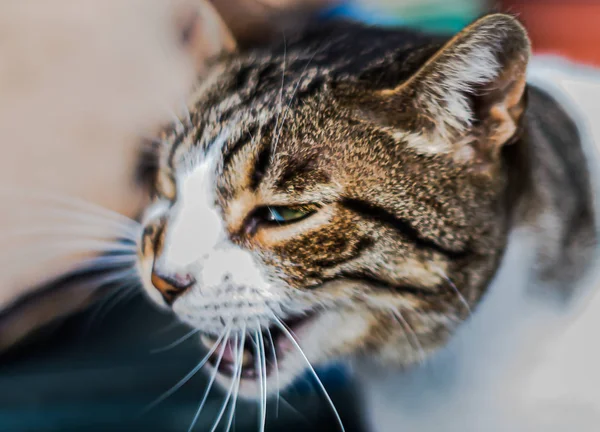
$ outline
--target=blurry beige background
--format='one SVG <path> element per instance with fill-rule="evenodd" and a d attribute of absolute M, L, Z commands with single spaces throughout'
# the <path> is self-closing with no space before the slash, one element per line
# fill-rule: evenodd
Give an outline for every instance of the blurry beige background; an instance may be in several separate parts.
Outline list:
<path fill-rule="evenodd" d="M 267 0 L 263 2 L 248 0 L 216 0 L 216 6 L 232 26 L 230 30 L 210 4 L 198 0 L 8 0 L 0 4 L 0 190 L 0 310 L 9 306 L 18 298 L 40 284 L 76 267 L 82 258 L 90 255 L 89 245 L 108 244 L 115 235 L 115 226 L 105 222 L 119 217 L 74 201 L 80 199 L 131 218 L 136 217 L 144 205 L 145 195 L 134 182 L 141 136 L 150 136 L 158 126 L 172 119 L 207 58 L 234 46 L 234 37 L 243 42 L 267 38 L 292 22 L 286 16 L 295 15 L 296 21 L 330 0 Z M 51 309 L 70 309 L 86 299 L 91 293 L 81 290 L 50 305 Z"/>

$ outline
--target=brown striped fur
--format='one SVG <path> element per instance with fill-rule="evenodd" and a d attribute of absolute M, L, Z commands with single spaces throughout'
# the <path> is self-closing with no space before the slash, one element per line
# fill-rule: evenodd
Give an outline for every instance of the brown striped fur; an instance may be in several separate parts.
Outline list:
<path fill-rule="evenodd" d="M 481 19 L 450 40 L 400 29 L 386 30 L 350 23 L 328 23 L 276 44 L 237 53 L 219 60 L 189 98 L 191 121 L 183 130 L 169 129 L 162 135 L 165 142 L 156 184 L 156 196 L 177 205 L 177 173 L 195 163 L 227 131 L 215 173 L 215 204 L 226 229 L 228 242 L 250 253 L 272 283 L 285 289 L 287 298 L 302 298 L 303 309 L 333 314 L 349 327 L 360 322 L 353 337 L 337 340 L 338 326 L 322 330 L 330 334 L 327 344 L 320 340 L 322 352 L 308 352 L 314 361 L 327 361 L 338 356 L 365 354 L 398 366 L 407 366 L 441 347 L 481 300 L 501 261 L 511 228 L 523 224 L 535 225 L 545 213 L 552 212 L 556 236 L 544 243 L 543 274 L 558 280 L 574 268 L 581 269 L 586 261 L 580 238 L 594 239 L 589 181 L 576 130 L 557 104 L 537 89 L 526 87 L 525 77 L 530 45 L 523 28 L 511 16 L 493 15 Z M 316 213 L 297 223 L 268 226 L 255 221 L 261 206 L 311 205 Z M 168 211 L 155 222 L 169 232 Z M 142 254 L 143 271 L 147 273 L 154 256 Z M 217 333 L 220 323 L 202 330 Z"/>

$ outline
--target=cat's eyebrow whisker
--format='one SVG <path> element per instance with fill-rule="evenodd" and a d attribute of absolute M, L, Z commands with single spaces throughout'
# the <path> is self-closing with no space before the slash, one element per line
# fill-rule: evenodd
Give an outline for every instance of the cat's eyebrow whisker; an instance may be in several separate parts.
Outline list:
<path fill-rule="evenodd" d="M 279 98 L 278 107 L 279 112 L 276 119 L 275 130 L 277 130 L 279 126 L 279 122 L 281 118 L 283 111 L 283 94 L 285 82 L 286 63 L 287 59 L 287 43 L 284 31 L 282 31 L 283 40 L 284 44 L 284 51 L 283 58 L 282 73 L 281 86 L 279 94 Z"/>
<path fill-rule="evenodd" d="M 298 343 L 292 333 L 287 327 L 276 315 L 272 314 L 272 317 L 275 323 L 282 332 L 288 339 L 292 344 L 298 351 L 306 363 L 311 373 L 331 408 L 334 414 L 342 432 L 346 431 L 345 430 L 341 418 L 331 398 L 325 388 L 325 387 L 308 359 Z"/>
<path fill-rule="evenodd" d="M 197 410 L 190 426 L 188 429 L 188 432 L 192 431 L 197 422 L 201 412 L 206 402 L 211 389 L 218 374 L 218 370 L 220 365 L 226 348 L 229 342 L 230 330 L 230 322 L 229 328 L 225 337 L 221 345 L 222 345 L 221 349 L 214 367 L 214 370 L 210 377 L 209 382 L 205 391 L 201 402 Z M 197 367 L 193 370 L 198 370 L 201 369 Z M 208 358 L 206 356 L 206 361 Z"/>
<path fill-rule="evenodd" d="M 151 350 L 150 353 L 152 354 L 156 354 L 164 352 L 172 349 L 191 338 L 193 336 L 197 334 L 200 330 L 201 329 L 192 329 L 192 330 L 186 333 L 173 342 L 163 347 Z"/>
<path fill-rule="evenodd" d="M 226 343 L 229 337 L 231 326 L 230 322 L 202 360 L 187 374 L 176 384 L 147 406 L 142 412 L 142 414 L 146 413 L 158 405 L 178 390 L 194 376 L 205 364 L 217 349 L 220 345 L 221 347 L 218 358 L 218 362 L 214 372 L 217 371 L 226 346 Z M 211 385 L 217 375 L 214 375 L 211 381 Z M 210 385 L 205 394 L 205 398 L 210 389 Z M 197 416 L 195 418 L 197 422 Z M 200 409 L 203 405 L 202 403 Z"/>
<path fill-rule="evenodd" d="M 414 330 L 406 320 L 400 311 L 396 309 L 392 309 L 391 311 L 394 318 L 400 323 L 407 338 L 413 347 L 418 351 L 420 359 L 420 363 L 422 364 L 425 362 L 426 356 L 422 345 L 419 340 L 417 335 Z"/>
<path fill-rule="evenodd" d="M 288 104 L 284 113 L 283 112 L 283 117 L 278 131 L 273 131 L 277 133 L 276 139 L 274 142 L 272 152 L 272 158 L 275 155 L 278 143 L 280 139 L 283 129 L 283 127 L 291 106 L 295 98 L 296 94 L 309 66 L 319 50 L 315 50 L 315 51 L 309 59 L 304 67 L 302 72 L 296 83 L 291 96 Z"/>

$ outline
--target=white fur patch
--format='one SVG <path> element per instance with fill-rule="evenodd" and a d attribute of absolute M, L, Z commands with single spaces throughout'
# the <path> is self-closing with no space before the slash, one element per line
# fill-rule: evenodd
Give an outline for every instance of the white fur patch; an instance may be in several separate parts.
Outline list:
<path fill-rule="evenodd" d="M 160 258 L 160 264 L 168 268 L 182 269 L 199 260 L 205 255 L 209 254 L 224 237 L 224 230 L 220 215 L 214 205 L 214 197 L 212 187 L 216 159 L 209 157 L 189 174 L 185 174 L 178 180 L 179 188 L 179 199 L 169 219 L 163 253 Z"/>

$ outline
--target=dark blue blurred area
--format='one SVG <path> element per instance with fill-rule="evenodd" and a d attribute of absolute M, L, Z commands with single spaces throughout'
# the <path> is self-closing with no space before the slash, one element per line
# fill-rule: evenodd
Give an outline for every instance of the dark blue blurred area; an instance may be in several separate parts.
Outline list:
<path fill-rule="evenodd" d="M 198 341 L 192 338 L 164 352 L 150 353 L 175 342 L 190 330 L 149 304 L 141 293 L 132 299 L 121 302 L 110 310 L 98 313 L 99 304 L 75 316 L 70 317 L 40 332 L 0 359 L 0 431 L 187 431 L 206 389 L 207 377 L 201 372 L 163 402 L 144 415 L 140 415 L 144 408 L 178 382 L 204 357 Z M 274 397 L 269 403 L 267 413 L 267 430 L 303 431 L 309 429 L 317 431 L 338 431 L 335 417 L 316 385 L 307 377 L 284 394 L 278 404 Z M 342 416 L 347 431 L 359 431 L 358 422 L 354 415 L 357 410 L 351 386 L 343 369 L 337 367 L 319 373 Z M 233 431 L 258 431 L 259 410 L 254 402 L 238 402 Z M 219 390 L 213 390 L 194 430 L 210 431 L 224 400 L 224 394 Z"/>

